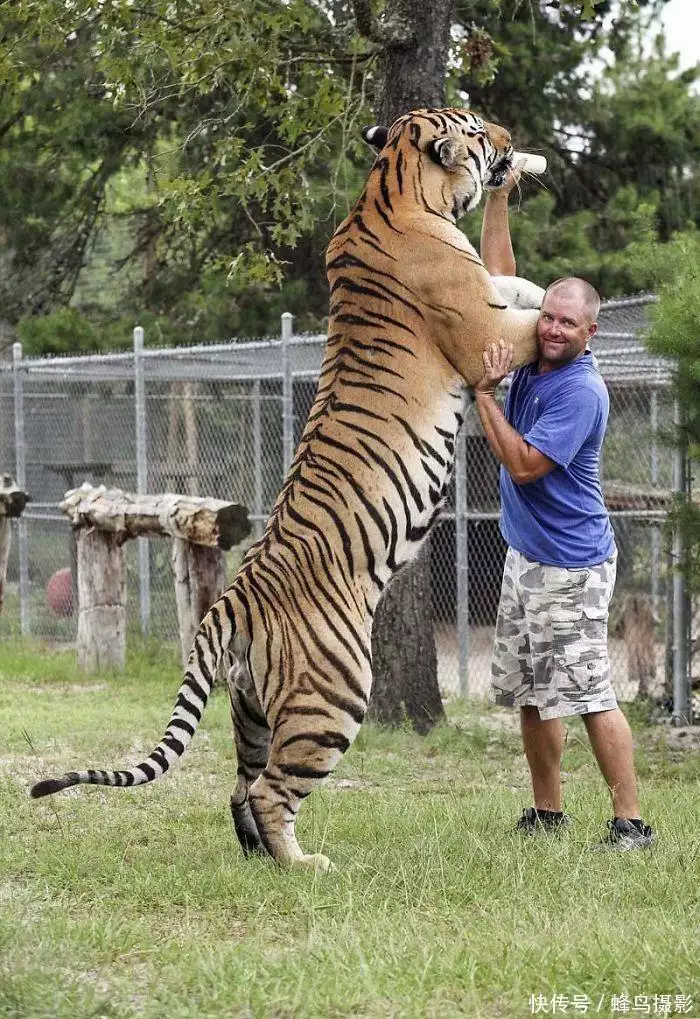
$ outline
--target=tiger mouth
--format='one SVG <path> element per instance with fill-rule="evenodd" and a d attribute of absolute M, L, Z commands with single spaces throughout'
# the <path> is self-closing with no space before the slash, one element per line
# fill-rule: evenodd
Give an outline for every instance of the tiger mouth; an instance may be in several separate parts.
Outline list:
<path fill-rule="evenodd" d="M 513 164 L 513 160 L 512 156 L 504 156 L 499 158 L 490 171 L 488 178 L 484 183 L 484 187 L 488 189 L 498 189 L 502 187 L 505 182 L 508 173 L 511 169 Z"/>
<path fill-rule="evenodd" d="M 496 190 L 502 187 L 505 182 L 506 174 L 504 173 L 499 173 L 497 174 L 492 174 L 489 179 L 484 185 L 486 189 L 492 189 Z"/>

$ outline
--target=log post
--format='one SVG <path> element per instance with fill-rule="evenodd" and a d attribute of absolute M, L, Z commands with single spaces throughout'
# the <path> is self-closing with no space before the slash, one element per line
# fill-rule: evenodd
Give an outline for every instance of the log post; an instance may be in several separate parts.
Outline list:
<path fill-rule="evenodd" d="M 218 598 L 226 586 L 226 575 L 224 555 L 220 549 L 197 545 L 180 538 L 175 538 L 173 542 L 172 560 L 183 667 L 187 664 L 195 631 L 210 607 Z"/>
<path fill-rule="evenodd" d="M 11 536 L 10 519 L 20 517 L 29 498 L 27 493 L 19 489 L 14 480 L 9 474 L 0 474 L 0 614 L 3 607 L 6 582 L 6 575 L 11 543 Z"/>
<path fill-rule="evenodd" d="M 141 495 L 86 484 L 67 493 L 60 506 L 78 532 L 78 661 L 83 669 L 123 668 L 125 655 L 125 583 L 123 542 L 138 536 L 170 536 L 174 539 L 173 560 L 176 599 L 183 659 L 187 659 L 196 627 L 226 585 L 223 551 L 241 543 L 251 530 L 247 510 L 241 505 L 212 499 L 171 494 Z"/>
<path fill-rule="evenodd" d="M 77 646 L 77 666 L 87 673 L 108 669 L 123 670 L 125 663 L 126 639 L 126 575 L 124 550 L 119 535 L 81 526 L 77 534 L 78 623 Z"/>
<path fill-rule="evenodd" d="M 6 516 L 0 516 L 0 613 L 2 613 L 6 581 L 6 575 L 11 543 L 11 532 L 9 520 Z"/>

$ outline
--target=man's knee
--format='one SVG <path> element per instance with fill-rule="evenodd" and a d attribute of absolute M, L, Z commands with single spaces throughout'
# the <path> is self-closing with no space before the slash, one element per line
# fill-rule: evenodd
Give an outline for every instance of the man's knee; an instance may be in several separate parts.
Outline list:
<path fill-rule="evenodd" d="M 606 709 L 606 708 L 585 713 L 581 716 L 587 729 L 593 729 L 598 730 L 605 729 L 629 732 L 630 730 L 626 717 L 619 707 L 615 707 Z"/>

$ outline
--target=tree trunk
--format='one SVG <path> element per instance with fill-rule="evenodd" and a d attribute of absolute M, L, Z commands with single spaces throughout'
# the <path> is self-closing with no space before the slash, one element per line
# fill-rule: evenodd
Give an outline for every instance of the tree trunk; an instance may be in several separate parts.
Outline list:
<path fill-rule="evenodd" d="M 186 484 L 187 488 L 187 494 L 194 496 L 199 495 L 198 484 L 198 466 L 199 460 L 198 437 L 195 407 L 193 400 L 193 383 L 183 383 L 183 418 L 185 433 L 187 472 Z"/>
<path fill-rule="evenodd" d="M 126 638 L 126 576 L 124 550 L 119 535 L 81 526 L 77 538 L 78 584 L 78 603 L 77 664 L 83 671 L 94 672 L 109 669 L 123 670 L 125 662 Z"/>
<path fill-rule="evenodd" d="M 417 559 L 407 566 L 384 594 L 378 606 L 373 628 L 373 686 L 370 713 L 379 723 L 397 725 L 407 718 L 418 732 L 424 733 L 445 717 L 437 680 L 437 656 L 435 644 L 429 538 Z M 451 26 L 455 5 L 454 0 L 389 0 L 381 19 L 373 18 L 370 0 L 353 0 L 358 29 L 362 35 L 379 45 L 381 86 L 376 104 L 377 122 L 388 126 L 398 117 L 416 108 L 444 106 L 445 79 Z"/>
<path fill-rule="evenodd" d="M 388 126 L 398 117 L 413 109 L 444 106 L 446 69 L 450 40 L 450 28 L 453 20 L 455 5 L 454 0 L 390 0 L 386 7 L 387 18 L 384 26 L 391 33 L 390 40 L 384 45 L 380 60 L 382 80 L 381 95 L 376 106 L 378 122 Z"/>
<path fill-rule="evenodd" d="M 437 658 L 434 635 L 430 574 L 430 541 L 423 546 L 417 560 L 403 569 L 386 590 L 379 604 L 372 642 L 374 681 L 369 716 L 384 724 L 398 726 L 408 719 L 419 733 L 425 734 L 445 716 L 437 681 Z"/>

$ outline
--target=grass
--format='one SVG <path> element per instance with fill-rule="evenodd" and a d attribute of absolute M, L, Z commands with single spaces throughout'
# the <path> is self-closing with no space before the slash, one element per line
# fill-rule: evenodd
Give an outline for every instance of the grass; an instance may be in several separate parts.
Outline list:
<path fill-rule="evenodd" d="M 131 1017 L 194 1019 L 357 1017 L 517 1017 L 535 1014 L 531 996 L 562 995 L 570 1013 L 613 1014 L 613 995 L 647 996 L 654 1015 L 653 994 L 694 998 L 688 1014 L 700 1016 L 698 952 L 700 752 L 677 749 L 668 729 L 648 727 L 634 719 L 645 816 L 658 828 L 658 846 L 629 856 L 591 852 L 610 809 L 580 723 L 570 725 L 565 767 L 567 809 L 575 818 L 574 831 L 560 840 L 523 840 L 508 834 L 515 817 L 531 801 L 519 739 L 508 714 L 482 705 L 454 706 L 451 722 L 424 739 L 367 725 L 328 784 L 306 801 L 297 828 L 306 851 L 325 851 L 338 866 L 330 876 L 279 872 L 267 861 L 242 859 L 226 808 L 235 773 L 226 698 L 215 694 L 183 766 L 160 782 L 141 790 L 78 789 L 36 802 L 26 794 L 33 779 L 77 767 L 132 763 L 159 738 L 173 701 L 179 673 L 176 657 L 155 647 L 131 661 L 123 676 L 79 677 L 72 653 L 0 644 L 0 827 L 0 1018 L 5 1019 L 125 1019 Z"/>

